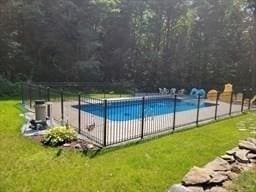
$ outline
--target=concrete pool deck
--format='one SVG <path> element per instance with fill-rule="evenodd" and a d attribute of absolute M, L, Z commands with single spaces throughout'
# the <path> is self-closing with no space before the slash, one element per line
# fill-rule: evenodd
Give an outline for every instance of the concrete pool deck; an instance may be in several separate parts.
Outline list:
<path fill-rule="evenodd" d="M 142 132 L 142 119 L 137 119 L 125 121 L 114 121 L 107 119 L 106 122 L 106 145 L 110 145 L 125 142 L 130 140 L 137 139 L 141 138 Z M 103 145 L 104 135 L 104 118 L 92 114 L 81 110 L 81 133 L 91 139 Z M 162 132 L 173 132 L 173 125 L 174 113 L 164 114 L 165 115 L 149 116 L 145 115 L 143 124 L 143 132 L 144 136 L 148 136 L 158 134 Z M 185 126 L 191 125 L 195 125 L 197 117 L 197 109 L 187 110 L 189 111 L 176 112 L 175 123 L 176 130 L 182 129 Z M 78 109 L 73 107 L 73 106 L 78 104 L 78 102 L 71 99 L 67 99 L 64 103 L 64 123 L 68 122 L 74 128 L 78 129 Z M 215 106 L 200 108 L 198 121 L 199 120 L 200 122 L 214 120 L 215 114 Z M 229 116 L 230 108 L 230 104 L 222 102 L 219 102 L 217 114 L 218 118 L 222 117 Z M 52 111 L 51 109 L 52 117 L 56 120 L 61 120 L 61 112 L 60 107 L 61 105 L 59 101 L 54 102 L 53 100 L 52 105 Z M 239 114 L 241 113 L 241 104 L 232 104 L 232 115 Z M 91 100 L 82 99 L 81 104 L 91 103 Z M 93 102 L 103 104 L 104 101 L 96 100 Z M 120 101 L 130 99 L 132 98 L 120 98 L 119 102 Z M 205 102 L 213 103 L 214 105 L 215 102 L 205 100 Z M 244 109 L 247 109 L 247 106 L 244 106 Z M 111 101 L 118 99 L 111 99 Z"/>

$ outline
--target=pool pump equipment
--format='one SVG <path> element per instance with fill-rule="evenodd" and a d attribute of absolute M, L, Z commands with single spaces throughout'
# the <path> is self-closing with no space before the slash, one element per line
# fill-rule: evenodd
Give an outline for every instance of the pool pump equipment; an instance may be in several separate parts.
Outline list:
<path fill-rule="evenodd" d="M 37 130 L 43 130 L 47 128 L 47 122 L 45 121 L 41 121 L 31 120 L 30 122 L 30 126 L 28 126 L 32 129 Z"/>
<path fill-rule="evenodd" d="M 36 100 L 35 103 L 35 119 L 36 121 L 40 121 L 40 120 L 42 121 L 46 121 L 46 105 L 44 100 Z"/>
<path fill-rule="evenodd" d="M 42 130 L 47 128 L 47 122 L 48 118 L 46 114 L 46 108 L 47 108 L 46 104 L 44 100 L 36 100 L 35 103 L 35 120 L 31 120 L 30 123 L 30 128 L 33 129 L 38 130 Z"/>

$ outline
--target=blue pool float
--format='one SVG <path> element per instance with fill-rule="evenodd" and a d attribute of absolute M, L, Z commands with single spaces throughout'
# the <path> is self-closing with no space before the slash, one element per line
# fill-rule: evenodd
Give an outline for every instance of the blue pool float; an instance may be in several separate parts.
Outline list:
<path fill-rule="evenodd" d="M 194 97 L 198 97 L 199 96 L 205 98 L 206 94 L 206 91 L 203 89 L 199 89 L 193 88 L 190 93 L 190 96 Z"/>
<path fill-rule="evenodd" d="M 206 97 L 206 91 L 204 89 L 200 89 L 199 91 L 198 89 L 197 95 L 204 98 Z"/>
<path fill-rule="evenodd" d="M 191 96 L 196 97 L 198 93 L 198 89 L 194 88 L 193 88 L 190 93 Z"/>

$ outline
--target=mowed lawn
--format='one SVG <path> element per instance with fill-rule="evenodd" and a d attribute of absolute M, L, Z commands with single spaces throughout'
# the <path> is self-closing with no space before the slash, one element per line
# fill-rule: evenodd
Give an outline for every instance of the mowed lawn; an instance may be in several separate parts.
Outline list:
<path fill-rule="evenodd" d="M 201 166 L 227 150 L 235 146 L 241 138 L 246 137 L 248 133 L 240 133 L 235 125 L 240 121 L 254 117 L 250 114 L 189 130 L 166 136 L 160 138 L 114 150 L 101 154 L 91 159 L 78 152 L 64 151 L 60 154 L 58 149 L 46 148 L 28 138 L 22 137 L 20 130 L 23 120 L 21 116 L 18 101 L 12 100 L 6 101 L 0 100 L 0 192 L 10 191 L 13 192 L 29 191 L 38 192 L 47 191 L 77 192 L 84 191 L 93 192 L 100 191 L 119 192 L 124 191 L 163 192 L 171 185 L 180 181 L 186 172 L 194 165 Z"/>
<path fill-rule="evenodd" d="M 236 180 L 232 189 L 230 190 L 233 192 L 255 192 L 256 190 L 256 170 L 252 170 L 252 171 L 242 173 L 242 175 Z"/>

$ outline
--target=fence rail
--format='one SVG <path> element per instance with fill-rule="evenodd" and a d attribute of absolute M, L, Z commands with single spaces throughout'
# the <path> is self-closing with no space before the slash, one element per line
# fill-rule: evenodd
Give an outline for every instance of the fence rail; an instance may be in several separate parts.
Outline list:
<path fill-rule="evenodd" d="M 62 89 L 55 89 L 47 87 L 30 84 L 23 84 L 21 93 L 22 103 L 31 110 L 34 110 L 33 105 L 35 100 L 42 99 L 46 100 L 50 104 L 47 109 L 47 113 L 49 117 L 58 122 L 64 124 L 68 124 L 75 128 L 79 134 L 83 135 L 102 146 L 109 146 L 133 140 L 137 140 L 164 133 L 173 132 L 189 125 L 194 125 L 199 126 L 202 122 L 214 120 L 238 114 L 251 109 L 256 109 L 255 101 L 251 102 L 254 97 L 253 90 L 246 90 L 242 93 L 227 93 L 217 94 L 216 97 L 208 99 L 174 95 L 167 95 L 134 97 L 130 97 L 115 99 L 102 99 L 92 98 L 81 92 L 80 93 L 63 91 Z"/>

